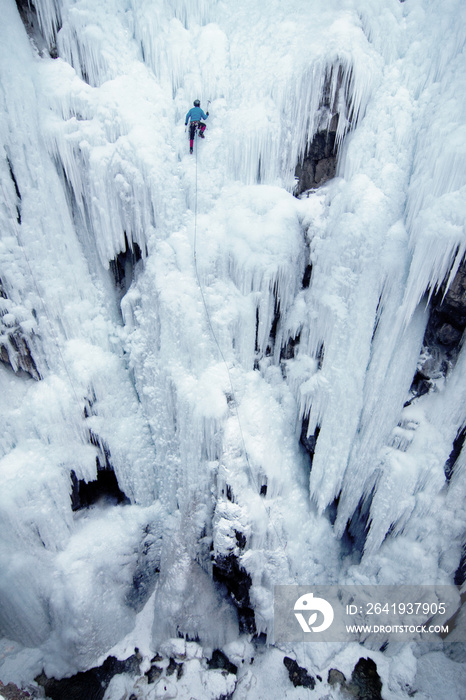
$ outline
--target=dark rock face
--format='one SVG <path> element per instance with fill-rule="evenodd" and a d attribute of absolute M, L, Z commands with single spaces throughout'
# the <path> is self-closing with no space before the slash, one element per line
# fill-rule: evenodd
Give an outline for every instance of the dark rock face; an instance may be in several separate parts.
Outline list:
<path fill-rule="evenodd" d="M 176 673 L 176 675 L 178 679 L 182 677 L 184 669 L 183 668 L 183 664 L 177 662 L 172 658 L 169 659 L 169 664 L 166 671 L 168 676 L 173 675 Z"/>
<path fill-rule="evenodd" d="M 295 348 L 300 344 L 300 332 L 295 336 L 287 339 L 280 352 L 280 361 L 285 361 L 295 357 Z M 302 282 L 302 289 L 307 289 L 310 285 L 312 274 L 312 264 L 310 263 L 305 266 Z M 307 248 L 306 257 L 309 257 L 309 251 Z"/>
<path fill-rule="evenodd" d="M 21 213 L 20 204 L 22 199 L 17 180 L 13 170 L 12 163 L 8 157 L 7 160 L 10 176 L 12 180 L 15 190 L 17 200 L 16 205 L 17 223 L 21 225 Z"/>
<path fill-rule="evenodd" d="M 446 280 L 442 285 L 431 301 L 429 321 L 426 328 L 421 355 L 411 388 L 413 397 L 408 403 L 432 390 L 437 379 L 444 377 L 455 364 L 461 347 L 466 324 L 466 259 L 460 265 L 449 289 L 445 294 Z"/>
<path fill-rule="evenodd" d="M 28 374 L 34 379 L 38 380 L 41 378 L 31 351 L 32 337 L 28 337 L 23 331 L 21 327 L 21 318 L 17 318 L 14 304 L 9 298 L 2 280 L 0 278 L 0 361 L 10 366 L 15 373 L 24 372 Z"/>
<path fill-rule="evenodd" d="M 71 496 L 72 510 L 75 511 L 85 508 L 87 508 L 101 500 L 106 499 L 108 503 L 113 503 L 117 504 L 130 502 L 126 496 L 120 489 L 114 472 L 112 468 L 107 466 L 103 467 L 98 462 L 97 467 L 97 479 L 93 481 L 87 482 L 83 480 L 78 480 L 74 471 L 70 475 L 72 487 Z"/>
<path fill-rule="evenodd" d="M 335 176 L 337 161 L 337 151 L 336 136 L 340 115 L 338 111 L 338 103 L 341 98 L 349 102 L 348 87 L 345 91 L 345 95 L 341 95 L 343 83 L 343 70 L 340 65 L 336 68 L 332 66 L 328 71 L 320 102 L 318 115 L 319 119 L 318 127 L 312 141 L 307 144 L 304 154 L 295 169 L 295 177 L 297 181 L 294 194 L 298 196 L 307 190 L 314 189 L 320 186 Z M 331 87 L 335 71 L 337 72 L 336 79 L 336 90 L 332 93 Z"/>
<path fill-rule="evenodd" d="M 247 543 L 247 539 L 245 534 L 241 531 L 235 530 L 235 538 L 237 546 L 241 549 L 245 549 Z M 261 487 L 261 494 L 266 495 L 267 491 L 267 487 L 265 485 L 265 491 L 264 489 L 263 491 L 264 487 Z"/>
<path fill-rule="evenodd" d="M 312 463 L 320 430 L 319 426 L 316 427 L 315 432 L 311 435 L 307 435 L 309 423 L 309 416 L 303 419 L 301 432 L 300 441 L 303 446 L 309 454 L 311 462 L 311 466 L 312 468 Z"/>
<path fill-rule="evenodd" d="M 455 365 L 461 348 L 466 326 L 466 259 L 463 259 L 449 289 L 445 294 L 447 279 L 442 285 L 431 301 L 430 317 L 426 328 L 421 355 L 411 387 L 412 398 L 404 405 L 408 405 L 421 396 L 435 389 L 436 382 L 443 379 Z M 446 481 L 450 481 L 454 473 L 457 461 L 463 447 L 466 436 L 466 429 L 459 431 L 453 443 L 451 452 L 444 468 Z"/>
<path fill-rule="evenodd" d="M 445 295 L 445 282 L 432 301 L 432 310 L 425 337 L 426 344 L 431 345 L 439 344 L 445 349 L 449 359 L 456 359 L 458 348 L 466 326 L 466 260 L 463 260 L 448 291 Z"/>
<path fill-rule="evenodd" d="M 5 686 L 0 680 L 0 696 L 8 700 L 26 700 L 32 696 L 28 692 L 21 690 L 13 683 L 9 683 Z"/>
<path fill-rule="evenodd" d="M 40 27 L 40 23 L 37 14 L 36 8 L 32 0 L 16 0 L 16 5 L 22 21 L 30 38 L 39 50 L 42 56 L 46 51 L 51 58 L 57 58 L 58 54 L 56 42 L 56 35 L 61 27 L 61 20 L 59 16 L 59 4 L 55 2 L 53 8 L 55 15 L 53 22 L 54 28 L 54 37 L 51 45 L 46 44 Z"/>
<path fill-rule="evenodd" d="M 466 438 L 466 428 L 464 428 L 460 431 L 459 431 L 453 443 L 452 450 L 446 463 L 444 468 L 446 480 L 450 481 L 454 473 L 457 462 L 463 448 L 464 443 Z"/>
<path fill-rule="evenodd" d="M 302 288 L 304 289 L 309 288 L 312 275 L 312 265 L 310 262 L 306 267 L 304 271 L 302 282 Z"/>
<path fill-rule="evenodd" d="M 0 338 L 0 361 L 10 366 L 16 374 L 22 371 L 25 372 L 34 379 L 38 380 L 41 378 L 26 338 L 21 332 L 16 324 L 15 327 L 8 329 L 6 333 L 2 332 Z M 1 327 L 0 332 L 4 330 Z"/>
<path fill-rule="evenodd" d="M 377 672 L 377 667 L 374 661 L 369 658 L 361 658 L 356 665 L 352 673 L 351 680 L 347 682 L 344 674 L 336 669 L 330 669 L 328 676 L 328 684 L 334 686 L 338 684 L 345 693 L 345 697 L 351 698 L 352 697 L 358 700 L 383 700 L 381 693 L 382 687 L 382 683 L 380 677 Z"/>
<path fill-rule="evenodd" d="M 333 686 L 338 684 L 342 685 L 346 684 L 346 678 L 343 673 L 336 669 L 330 669 L 328 675 L 328 684 Z"/>
<path fill-rule="evenodd" d="M 115 259 L 110 261 L 110 268 L 113 274 L 116 286 L 120 290 L 122 294 L 126 293 L 130 286 L 133 279 L 135 265 L 141 260 L 142 256 L 141 250 L 137 243 L 133 242 L 129 243 L 125 232 L 125 250 L 121 251 Z"/>
<path fill-rule="evenodd" d="M 102 700 L 109 684 L 114 675 L 124 673 L 139 674 L 139 662 L 137 653 L 122 662 L 112 656 L 108 657 L 100 667 L 96 667 L 84 672 L 79 673 L 72 677 L 59 680 L 52 678 L 47 678 L 43 673 L 35 679 L 38 684 L 44 688 L 46 696 L 52 700 Z"/>
<path fill-rule="evenodd" d="M 176 662 L 173 658 L 170 658 L 168 665 L 165 670 L 166 676 L 171 676 L 176 674 L 177 679 L 179 679 L 183 676 L 184 670 L 183 663 Z M 147 676 L 149 684 L 152 684 L 158 680 L 162 676 L 164 672 L 164 668 L 155 664 L 152 664 L 150 669 L 145 675 Z M 159 657 L 158 661 L 162 661 L 162 657 Z"/>
<path fill-rule="evenodd" d="M 347 525 L 342 540 L 342 544 L 347 547 L 348 551 L 352 555 L 354 560 L 360 560 L 363 553 L 369 527 L 370 519 L 370 513 L 374 492 L 374 490 L 366 496 L 361 497 L 357 507 Z"/>
<path fill-rule="evenodd" d="M 147 676 L 149 685 L 154 683 L 154 682 L 160 678 L 163 672 L 163 668 L 154 664 L 153 664 L 145 675 Z"/>
<path fill-rule="evenodd" d="M 233 554 L 227 555 L 217 555 L 214 561 L 213 572 L 213 579 L 218 582 L 225 585 L 238 611 L 238 619 L 240 632 L 245 633 L 255 634 L 256 632 L 254 612 L 251 605 L 249 593 L 252 582 L 250 575 L 241 566 L 237 557 Z"/>
<path fill-rule="evenodd" d="M 294 686 L 299 687 L 297 686 L 313 689 L 315 686 L 316 682 L 314 678 L 310 676 L 305 668 L 299 666 L 296 661 L 288 657 L 284 657 L 283 662 L 288 671 L 290 679 Z"/>
<path fill-rule="evenodd" d="M 236 675 L 238 670 L 237 666 L 230 662 L 227 656 L 220 650 L 216 649 L 213 653 L 211 659 L 207 663 L 209 669 L 217 669 L 224 670 L 228 673 Z"/>
<path fill-rule="evenodd" d="M 285 361 L 291 359 L 295 357 L 295 346 L 299 345 L 300 339 L 300 334 L 298 334 L 295 338 L 290 337 L 282 348 L 280 354 L 280 361 Z"/>
<path fill-rule="evenodd" d="M 466 543 L 464 543 L 462 547 L 461 559 L 457 571 L 455 572 L 454 583 L 458 586 L 462 586 L 466 579 Z"/>
<path fill-rule="evenodd" d="M 361 658 L 356 665 L 351 677 L 351 681 L 347 687 L 348 691 L 360 700 L 383 700 L 381 693 L 382 687 L 382 683 L 380 677 L 377 672 L 377 667 L 374 661 L 369 658 Z"/>
<path fill-rule="evenodd" d="M 89 428 L 88 433 L 88 442 L 97 449 L 96 464 L 96 479 L 88 482 L 78 479 L 74 471 L 70 472 L 71 486 L 71 502 L 73 511 L 87 508 L 101 500 L 105 500 L 110 504 L 130 504 L 129 500 L 119 486 L 111 461 L 111 456 L 108 445 Z M 95 409 L 96 397 L 94 393 L 86 398 L 83 413 L 84 419 L 96 415 Z"/>
<path fill-rule="evenodd" d="M 337 156 L 335 144 L 336 134 L 336 130 L 329 130 L 316 133 L 311 143 L 307 145 L 307 147 L 302 161 L 296 165 L 295 176 L 298 181 L 295 190 L 295 195 L 298 196 L 308 190 L 317 188 L 335 176 L 336 168 Z"/>

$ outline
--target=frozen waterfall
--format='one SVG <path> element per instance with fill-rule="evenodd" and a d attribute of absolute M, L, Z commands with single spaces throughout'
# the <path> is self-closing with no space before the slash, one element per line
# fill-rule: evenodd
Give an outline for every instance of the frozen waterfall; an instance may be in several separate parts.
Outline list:
<path fill-rule="evenodd" d="M 99 665 L 111 652 L 122 658 L 138 647 L 146 660 L 158 652 L 174 658 L 182 641 L 195 680 L 168 690 L 205 698 L 322 697 L 283 685 L 283 651 L 272 645 L 273 587 L 277 584 L 464 584 L 466 533 L 466 352 L 461 341 L 466 322 L 466 207 L 465 42 L 466 8 L 460 0 L 271 0 L 266 5 L 258 0 L 0 0 L 0 171 L 0 411 L 3 427 L 0 448 L 0 680 L 31 685 L 40 672 L 59 678 Z M 407 697 L 413 689 L 424 700 L 440 698 L 424 679 L 429 667 L 448 685 L 448 698 L 460 700 L 460 664 L 442 643 L 421 653 L 414 643 L 370 651 L 383 681 L 384 700 Z M 290 651 L 324 677 L 332 667 L 350 670 L 366 650 L 359 645 L 311 644 Z M 201 659 L 219 648 L 237 665 L 251 659 L 258 638 L 267 645 L 259 663 L 215 687 Z M 206 135 L 190 157 L 184 119 L 195 97 L 209 113 Z M 121 679 L 110 684 L 105 700 L 117 700 L 128 690 Z M 312 188 L 299 187 L 297 176 L 312 167 Z"/>

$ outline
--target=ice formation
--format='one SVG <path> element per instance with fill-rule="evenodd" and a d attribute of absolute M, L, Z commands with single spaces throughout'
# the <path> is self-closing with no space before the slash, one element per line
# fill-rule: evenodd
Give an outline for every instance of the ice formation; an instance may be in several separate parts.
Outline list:
<path fill-rule="evenodd" d="M 234 648 L 244 632 L 271 634 L 274 583 L 453 583 L 460 567 L 465 528 L 466 354 L 460 343 L 444 355 L 426 341 L 433 307 L 455 285 L 465 254 L 465 8 L 460 0 L 347 0 L 289 1 L 145 0 L 0 0 L 1 191 L 0 196 L 0 407 L 3 429 L 0 445 L 0 630 L 5 639 L 3 672 L 20 683 L 41 670 L 59 677 L 92 667 L 125 638 L 153 650 L 179 636 L 197 640 L 207 648 Z M 293 196 L 296 166 L 317 134 L 334 132 L 338 159 L 337 177 L 298 198 Z M 416 659 L 408 650 L 377 656 L 388 698 L 405 698 L 402 683 L 415 684 Z M 195 97 L 210 108 L 207 136 L 189 156 L 183 119 Z M 329 648 L 298 651 L 318 668 L 355 663 L 357 650 Z M 267 684 L 277 650 L 271 649 L 241 687 Z M 237 610 L 226 593 L 231 575 L 248 586 Z M 81 508 L 86 484 L 101 495 L 114 477 L 123 502 L 110 490 Z M 415 392 L 413 380 L 430 361 L 429 391 Z M 199 683 L 207 685 L 194 651 L 189 667 Z M 231 683 L 219 680 L 219 693 L 232 693 Z M 125 691 L 123 679 L 114 681 L 114 695 Z M 144 617 L 146 642 L 137 639 Z M 250 697 L 238 688 L 233 697 Z"/>

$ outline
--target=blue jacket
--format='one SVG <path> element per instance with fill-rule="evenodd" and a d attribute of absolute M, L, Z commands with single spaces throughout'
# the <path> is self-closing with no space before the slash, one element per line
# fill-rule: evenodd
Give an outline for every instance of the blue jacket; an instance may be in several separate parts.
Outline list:
<path fill-rule="evenodd" d="M 193 121 L 197 121 L 203 119 L 207 119 L 208 115 L 204 113 L 202 109 L 199 107 L 192 107 L 188 112 L 186 116 L 185 123 L 185 125 L 187 125 L 189 120 Z"/>

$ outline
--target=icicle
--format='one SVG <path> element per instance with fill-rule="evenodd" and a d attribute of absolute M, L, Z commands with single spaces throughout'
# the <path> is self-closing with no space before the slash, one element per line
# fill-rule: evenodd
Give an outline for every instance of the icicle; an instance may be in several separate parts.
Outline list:
<path fill-rule="evenodd" d="M 234 626 L 230 607 L 224 613 L 211 578 L 211 553 L 235 556 L 248 577 L 258 633 L 272 630 L 272 583 L 356 580 L 398 583 L 413 575 L 434 582 L 453 580 L 464 521 L 464 447 L 451 474 L 444 467 L 464 426 L 464 351 L 443 386 L 413 401 L 409 391 L 425 329 L 424 295 L 452 281 L 465 250 L 463 202 L 461 4 L 458 0 L 399 3 L 395 0 L 348 0 L 343 10 L 332 2 L 241 0 L 233 5 L 211 1 L 37 2 L 42 29 L 51 41 L 56 33 L 60 59 L 33 56 L 13 1 L 8 1 L 1 38 L 0 132 L 4 145 L 0 256 L 9 298 L 2 302 L 6 327 L 13 319 L 40 338 L 44 380 L 35 383 L 0 365 L 0 414 L 6 429 L 0 440 L 4 540 L 1 546 L 3 629 L 21 642 L 41 644 L 47 670 L 63 676 L 90 665 L 134 627 L 137 572 L 150 534 L 157 542 L 153 573 L 154 638 L 170 633 L 203 634 L 210 644 L 222 644 Z M 336 179 L 300 201 L 292 197 L 295 166 L 316 134 L 335 128 L 340 161 Z M 71 514 L 70 472 L 83 481 L 96 480 L 98 458 L 108 462 L 131 505 L 121 507 L 100 503 L 85 513 Z M 189 157 L 183 119 L 194 98 L 212 99 L 207 136 Z M 121 302 L 106 269 L 119 253 L 135 246 L 144 258 Z M 340 536 L 364 499 L 368 507 L 367 538 L 361 563 L 362 542 L 343 563 Z M 218 605 L 220 625 L 192 622 L 192 599 L 197 616 Z M 311 461 L 299 441 L 304 421 L 316 442 Z"/>
<path fill-rule="evenodd" d="M 59 0 L 33 0 L 32 4 L 36 9 L 42 33 L 43 33 L 49 46 L 55 45 L 57 34 L 62 22 L 61 18 L 60 5 Z"/>

